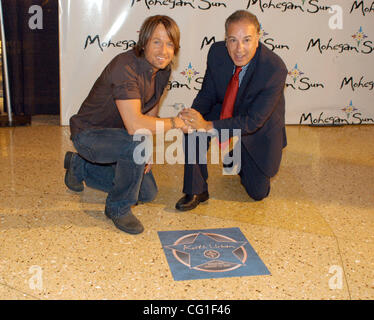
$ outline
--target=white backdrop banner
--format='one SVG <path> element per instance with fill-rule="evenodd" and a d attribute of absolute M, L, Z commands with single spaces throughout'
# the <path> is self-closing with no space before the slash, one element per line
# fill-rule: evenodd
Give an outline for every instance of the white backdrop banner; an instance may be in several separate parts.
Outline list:
<path fill-rule="evenodd" d="M 273 0 L 59 0 L 60 36 L 61 125 L 68 125 L 70 117 L 77 112 L 95 81 L 109 61 L 116 55 L 132 48 L 136 43 L 142 22 L 150 15 L 162 14 L 171 16 L 179 25 L 181 32 L 181 50 L 174 63 L 173 70 L 166 93 L 161 104 L 160 117 L 176 116 L 183 104 L 189 106 L 200 89 L 206 66 L 206 59 L 209 48 L 215 41 L 224 40 L 224 22 L 229 15 L 240 8 L 256 14 L 261 24 L 261 42 L 282 57 L 289 71 L 285 90 L 286 98 L 286 124 L 324 125 L 341 124 L 374 124 L 374 105 L 373 101 L 374 75 L 373 61 L 374 53 L 374 0 L 297 0 L 293 1 Z"/>

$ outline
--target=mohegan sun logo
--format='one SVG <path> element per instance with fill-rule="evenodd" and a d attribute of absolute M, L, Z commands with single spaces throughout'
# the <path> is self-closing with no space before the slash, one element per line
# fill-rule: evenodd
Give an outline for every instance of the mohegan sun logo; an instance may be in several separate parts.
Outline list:
<path fill-rule="evenodd" d="M 212 1 L 208 0 L 200 0 L 195 2 L 195 0 L 190 1 L 182 0 L 132 0 L 131 7 L 133 7 L 136 5 L 144 3 L 147 9 L 150 10 L 157 7 L 165 7 L 170 9 L 183 8 L 190 8 L 195 9 L 206 10 L 213 9 L 218 7 L 222 7 L 226 8 L 227 4 L 223 2 Z"/>
<path fill-rule="evenodd" d="M 368 37 L 363 31 L 362 27 L 361 25 L 359 29 L 353 36 L 352 34 L 352 38 L 356 40 L 357 41 L 357 45 L 360 46 L 361 41 Z"/>
<path fill-rule="evenodd" d="M 105 49 L 115 48 L 116 49 L 118 48 L 124 50 L 122 51 L 126 51 L 136 46 L 136 41 L 134 40 L 114 40 L 110 38 L 108 41 L 104 42 L 100 39 L 100 35 L 96 34 L 95 36 L 89 35 L 86 37 L 84 46 L 84 50 L 86 50 L 88 46 L 94 46 L 96 45 L 103 53 Z"/>
<path fill-rule="evenodd" d="M 306 74 L 302 71 L 301 71 L 297 63 L 296 63 L 293 69 L 288 72 L 288 76 L 293 80 L 293 83 L 286 83 L 286 87 L 288 88 L 289 87 L 294 90 L 298 90 L 305 91 L 311 89 L 318 88 L 322 88 L 322 89 L 326 86 L 322 83 L 316 82 L 312 82 L 310 78 L 304 75 Z"/>
<path fill-rule="evenodd" d="M 353 106 L 352 100 L 351 100 L 348 106 L 347 106 L 342 109 L 341 110 L 345 112 L 347 116 L 347 118 L 350 118 L 351 114 L 355 112 L 356 111 L 358 111 L 358 109 Z"/>
<path fill-rule="evenodd" d="M 350 43 L 336 43 L 332 37 L 326 42 L 322 42 L 321 38 L 316 38 L 318 39 L 313 38 L 309 40 L 306 50 L 306 52 L 314 48 L 318 50 L 322 54 L 328 51 L 339 53 L 341 54 L 349 52 L 354 53 L 370 54 L 374 52 L 374 48 L 373 43 L 363 31 L 361 26 L 358 31 L 350 37 L 357 41 L 356 42 L 355 46 Z"/>
<path fill-rule="evenodd" d="M 372 80 L 366 81 L 366 80 L 364 76 L 361 76 L 358 82 L 356 78 L 356 82 L 353 77 L 354 76 L 345 76 L 342 81 L 341 84 L 340 89 L 341 89 L 345 86 L 346 86 L 350 87 L 352 91 L 354 91 L 358 89 L 367 89 L 371 91 L 374 89 L 374 81 Z"/>
<path fill-rule="evenodd" d="M 192 68 L 191 62 L 190 62 L 187 68 L 183 71 L 180 73 L 183 75 L 187 78 L 189 84 L 190 84 L 192 79 L 197 75 L 200 73 L 196 71 L 196 70 Z"/>
<path fill-rule="evenodd" d="M 302 124 L 306 123 L 311 125 L 320 126 L 332 126 L 351 125 L 370 124 L 374 124 L 374 118 L 365 117 L 361 111 L 356 107 L 355 107 L 351 99 L 350 103 L 343 108 L 339 109 L 339 111 L 334 114 L 334 113 L 325 114 L 324 112 L 320 112 L 319 115 L 312 114 L 312 112 L 302 114 L 299 123 Z M 342 116 L 342 112 L 345 112 L 346 117 Z"/>
<path fill-rule="evenodd" d="M 246 9 L 258 5 L 261 11 L 263 12 L 266 10 L 278 10 L 281 12 L 292 11 L 305 12 L 313 14 L 329 10 L 331 6 L 320 5 L 319 0 L 309 0 L 307 3 L 306 0 L 300 0 L 300 2 L 294 3 L 297 1 L 267 0 L 248 0 Z"/>
<path fill-rule="evenodd" d="M 175 79 L 170 80 L 168 83 L 167 90 L 169 91 L 175 89 L 182 89 L 182 88 L 190 90 L 194 90 L 199 91 L 201 88 L 203 77 L 197 75 L 201 74 L 192 67 L 192 65 L 190 61 L 187 68 L 181 72 L 177 72 L 180 74 L 184 76 L 187 80 L 187 82 L 182 83 Z"/>
<path fill-rule="evenodd" d="M 281 50 L 285 49 L 288 50 L 291 48 L 286 44 L 281 44 L 276 42 L 274 38 L 270 37 L 266 37 L 270 34 L 269 33 L 265 31 L 261 23 L 260 25 L 260 31 L 259 36 L 260 34 L 260 39 L 263 43 L 267 45 L 269 49 L 270 49 L 273 51 L 277 50 Z"/>
<path fill-rule="evenodd" d="M 305 73 L 300 70 L 299 71 L 298 64 L 295 64 L 295 67 L 291 70 L 288 72 L 288 75 L 292 78 L 294 83 L 296 83 L 296 81 L 300 76 L 304 74 Z"/>
<path fill-rule="evenodd" d="M 367 14 L 374 13 L 374 0 L 371 4 L 369 8 L 369 6 L 365 6 L 369 3 L 364 3 L 364 0 L 355 0 L 352 4 L 352 5 L 351 9 L 349 13 L 352 14 L 353 11 L 356 10 L 360 10 L 363 16 L 364 16 Z"/>

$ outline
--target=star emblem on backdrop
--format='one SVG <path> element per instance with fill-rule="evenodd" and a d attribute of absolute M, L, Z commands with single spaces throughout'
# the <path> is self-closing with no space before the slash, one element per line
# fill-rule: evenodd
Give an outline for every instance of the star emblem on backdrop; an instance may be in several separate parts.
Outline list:
<path fill-rule="evenodd" d="M 366 38 L 367 38 L 367 36 L 363 31 L 362 27 L 360 26 L 359 32 L 358 30 L 353 36 L 352 34 L 352 38 L 356 40 L 359 47 L 361 42 L 361 41 Z"/>
<path fill-rule="evenodd" d="M 266 32 L 263 27 L 261 23 L 260 25 L 260 39 L 261 39 L 269 34 L 269 33 Z"/>
<path fill-rule="evenodd" d="M 346 114 L 348 119 L 349 117 L 350 116 L 352 112 L 359 110 L 353 106 L 352 100 L 351 100 L 349 105 L 342 109 L 342 112 L 343 110 Z"/>
<path fill-rule="evenodd" d="M 304 74 L 301 70 L 298 69 L 298 64 L 296 64 L 294 68 L 290 71 L 289 70 L 288 74 L 293 80 L 295 84 L 296 81 L 300 76 Z"/>
<path fill-rule="evenodd" d="M 187 79 L 190 84 L 191 82 L 191 81 L 193 78 L 194 77 L 198 74 L 200 73 L 198 72 L 192 68 L 191 61 L 187 67 L 188 68 L 181 72 L 182 76 L 183 74 Z"/>

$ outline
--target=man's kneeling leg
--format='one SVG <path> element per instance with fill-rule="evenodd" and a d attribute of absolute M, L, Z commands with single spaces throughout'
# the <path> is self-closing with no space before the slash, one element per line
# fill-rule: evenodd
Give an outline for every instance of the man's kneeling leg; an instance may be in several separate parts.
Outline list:
<path fill-rule="evenodd" d="M 247 156 L 244 160 L 242 157 L 241 170 L 239 174 L 241 179 L 241 183 L 244 187 L 249 196 L 256 201 L 261 201 L 269 195 L 270 191 L 270 178 L 265 175 L 258 167 L 254 161 L 251 157 Z"/>

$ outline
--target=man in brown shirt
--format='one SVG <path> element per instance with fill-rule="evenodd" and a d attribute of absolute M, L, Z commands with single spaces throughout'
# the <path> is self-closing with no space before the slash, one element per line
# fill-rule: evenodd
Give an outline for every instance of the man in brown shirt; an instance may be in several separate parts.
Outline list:
<path fill-rule="evenodd" d="M 180 36 L 179 29 L 174 20 L 167 16 L 158 15 L 147 18 L 142 25 L 139 35 L 139 41 L 134 49 L 116 56 L 106 67 L 99 77 L 76 115 L 70 118 L 71 138 L 78 153 L 66 152 L 64 166 L 66 170 L 65 183 L 69 189 L 79 192 L 84 190 L 83 181 L 89 186 L 108 193 L 105 209 L 105 213 L 120 230 L 133 234 L 141 233 L 144 229 L 141 223 L 131 212 L 131 206 L 136 204 L 138 200 L 145 202 L 153 200 L 157 193 L 157 186 L 148 164 L 139 164 L 134 161 L 134 150 L 142 141 L 134 141 L 133 136 L 139 129 L 146 129 L 155 134 L 157 121 L 163 121 L 165 131 L 174 128 L 185 128 L 184 122 L 178 117 L 161 119 L 157 117 L 160 98 L 167 84 L 171 73 L 170 65 L 174 56 L 178 53 Z"/>

